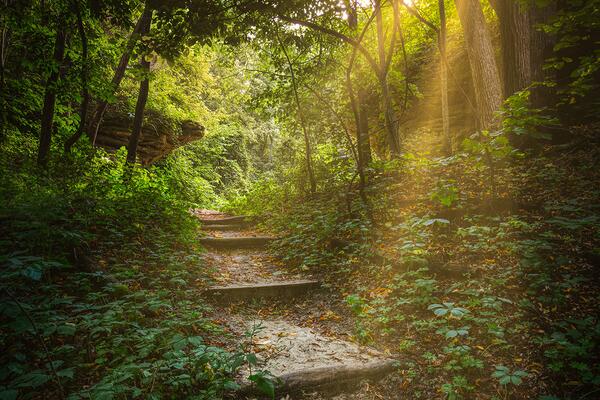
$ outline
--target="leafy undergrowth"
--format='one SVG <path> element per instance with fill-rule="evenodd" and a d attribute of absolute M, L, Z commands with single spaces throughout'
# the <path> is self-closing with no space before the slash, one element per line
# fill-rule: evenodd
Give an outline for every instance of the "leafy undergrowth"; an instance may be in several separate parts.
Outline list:
<path fill-rule="evenodd" d="M 401 389 L 393 395 L 402 398 L 560 399 L 596 398 L 600 393 L 600 312 L 597 289 L 600 240 L 598 204 L 600 204 L 598 150 L 584 143 L 598 143 L 598 127 L 581 127 L 572 130 L 574 140 L 567 145 L 549 146 L 536 155 L 517 152 L 501 133 L 476 135 L 466 141 L 462 152 L 447 159 L 416 152 L 405 155 L 401 163 L 373 177 L 370 195 L 374 223 L 369 222 L 363 209 L 355 208 L 352 213 L 325 198 L 314 198 L 271 222 L 287 234 L 275 250 L 294 267 L 318 274 L 339 291 L 356 317 L 355 340 L 385 348 L 400 360 Z"/>
<path fill-rule="evenodd" d="M 71 160 L 55 165 L 44 175 L 28 164 L 19 165 L 6 160 L 20 159 L 17 154 L 6 154 L 1 166 L 0 227 L 0 347 L 0 399 L 52 398 L 85 399 L 141 398 L 148 399 L 171 398 L 216 399 L 237 386 L 232 379 L 236 370 L 254 358 L 242 350 L 224 351 L 222 329 L 208 318 L 208 309 L 197 294 L 207 272 L 198 256 L 200 250 L 195 244 L 197 224 L 187 211 L 186 205 L 174 196 L 167 183 L 168 178 L 155 169 L 124 168 L 123 155 L 83 157 L 77 155 Z"/>

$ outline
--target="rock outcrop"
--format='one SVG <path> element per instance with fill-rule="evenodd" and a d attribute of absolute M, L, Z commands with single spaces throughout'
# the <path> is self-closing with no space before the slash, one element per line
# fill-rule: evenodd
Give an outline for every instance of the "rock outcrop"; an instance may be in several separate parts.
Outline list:
<path fill-rule="evenodd" d="M 178 126 L 173 127 L 158 121 L 150 116 L 143 125 L 140 141 L 138 148 L 138 160 L 144 165 L 151 164 L 162 158 L 178 147 L 190 142 L 201 139 L 204 135 L 205 129 L 200 123 L 193 121 L 184 121 Z M 115 150 L 123 146 L 127 147 L 132 127 L 133 118 L 125 115 L 113 114 L 108 114 L 100 125 L 95 144 L 109 150 Z"/>

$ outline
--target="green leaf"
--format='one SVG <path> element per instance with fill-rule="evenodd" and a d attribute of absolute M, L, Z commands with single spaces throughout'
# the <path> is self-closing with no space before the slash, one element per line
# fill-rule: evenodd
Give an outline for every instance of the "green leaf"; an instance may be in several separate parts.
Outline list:
<path fill-rule="evenodd" d="M 223 388 L 226 390 L 234 391 L 238 390 L 241 386 L 235 382 L 233 381 L 228 381 L 224 383 Z"/>
<path fill-rule="evenodd" d="M 201 346 L 204 342 L 202 337 L 200 336 L 192 336 L 187 339 L 190 344 L 194 346 Z"/>
<path fill-rule="evenodd" d="M 501 378 L 500 377 L 499 383 L 502 385 L 507 385 L 511 380 L 511 376 L 507 375 L 506 375 Z"/>
<path fill-rule="evenodd" d="M 523 382 L 522 381 L 521 377 L 514 375 L 513 374 L 510 378 L 512 384 L 517 385 L 519 385 Z"/>
<path fill-rule="evenodd" d="M 1 390 L 0 393 L 0 400 L 15 400 L 17 399 L 18 391 L 13 389 L 10 389 L 6 390 Z"/>
<path fill-rule="evenodd" d="M 50 376 L 42 372 L 38 371 L 35 371 L 30 373 L 23 375 L 15 380 L 14 383 L 15 387 L 22 388 L 35 388 L 40 386 L 48 382 L 51 378 Z"/>
<path fill-rule="evenodd" d="M 74 376 L 75 368 L 73 367 L 69 368 L 68 368 L 58 371 L 57 374 L 59 377 L 63 377 L 72 379 Z"/>
<path fill-rule="evenodd" d="M 248 379 L 256 384 L 256 386 L 263 394 L 267 395 L 273 399 L 275 398 L 275 383 L 270 378 L 266 377 L 264 373 L 257 373 L 257 374 L 250 375 Z"/>
<path fill-rule="evenodd" d="M 42 271 L 40 267 L 34 266 L 32 266 L 27 268 L 21 273 L 26 277 L 36 281 L 40 281 L 42 277 Z"/>
<path fill-rule="evenodd" d="M 446 315 L 448 311 L 447 309 L 436 309 L 434 312 L 435 315 L 440 316 Z"/>
<path fill-rule="evenodd" d="M 258 360 L 255 354 L 249 353 L 251 354 L 247 354 L 246 357 L 247 362 L 251 365 L 256 365 L 258 362 Z"/>
<path fill-rule="evenodd" d="M 76 330 L 76 326 L 73 324 L 64 324 L 66 325 L 62 325 L 57 328 L 57 333 L 61 335 L 68 336 L 72 336 L 75 334 Z"/>

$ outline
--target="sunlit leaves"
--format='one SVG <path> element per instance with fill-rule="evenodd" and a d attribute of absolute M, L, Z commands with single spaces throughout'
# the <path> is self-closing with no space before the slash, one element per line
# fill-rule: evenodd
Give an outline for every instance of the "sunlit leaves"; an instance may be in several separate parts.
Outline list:
<path fill-rule="evenodd" d="M 470 311 L 466 309 L 461 307 L 456 307 L 453 302 L 445 302 L 441 304 L 432 304 L 428 306 L 428 310 L 431 310 L 437 316 L 444 316 L 457 318 L 461 318 Z"/>

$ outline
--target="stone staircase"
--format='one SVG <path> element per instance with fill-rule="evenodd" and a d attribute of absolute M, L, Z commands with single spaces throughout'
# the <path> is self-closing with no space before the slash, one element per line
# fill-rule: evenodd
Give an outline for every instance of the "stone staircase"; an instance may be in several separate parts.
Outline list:
<path fill-rule="evenodd" d="M 253 341 L 254 349 L 259 359 L 258 369 L 267 370 L 277 378 L 276 398 L 294 399 L 307 397 L 309 392 L 319 392 L 319 399 L 329 399 L 333 396 L 351 392 L 353 387 L 364 379 L 377 380 L 395 369 L 395 361 L 375 350 L 321 334 L 314 330 L 283 319 L 273 319 L 230 315 L 230 329 L 240 337 L 254 326 L 260 326 Z M 249 229 L 252 225 L 242 216 L 227 216 L 213 213 L 199 216 L 206 235 L 200 242 L 207 248 L 206 260 L 216 271 L 215 279 L 218 283 L 204 291 L 207 297 L 221 306 L 229 303 L 242 301 L 246 303 L 265 298 L 276 298 L 291 302 L 321 290 L 319 281 L 302 276 L 289 276 L 288 272 L 270 262 L 266 248 L 275 238 L 258 235 Z M 241 376 L 242 389 L 237 394 L 238 399 L 260 399 L 260 393 Z"/>

